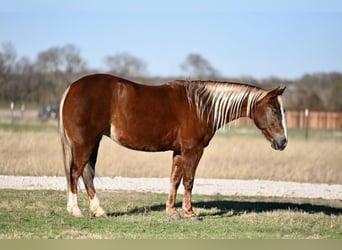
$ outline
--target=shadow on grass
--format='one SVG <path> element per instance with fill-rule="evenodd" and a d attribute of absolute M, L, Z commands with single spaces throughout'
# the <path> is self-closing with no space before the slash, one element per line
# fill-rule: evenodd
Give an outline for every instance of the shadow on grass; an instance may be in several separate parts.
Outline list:
<path fill-rule="evenodd" d="M 215 209 L 216 211 L 212 213 L 205 214 L 202 216 L 206 216 L 223 215 L 229 212 L 233 216 L 237 216 L 241 214 L 254 212 L 259 213 L 265 212 L 282 211 L 280 210 L 293 211 L 304 212 L 312 214 L 317 213 L 323 213 L 327 215 L 342 215 L 342 208 L 338 208 L 325 205 L 318 205 L 307 203 L 301 204 L 289 202 L 281 202 L 259 201 L 242 201 L 220 200 L 215 201 L 206 201 L 193 203 L 194 207 L 205 209 Z"/>
<path fill-rule="evenodd" d="M 342 208 L 340 208 L 324 205 L 318 205 L 307 203 L 302 204 L 289 202 L 282 202 L 260 201 L 244 201 L 222 200 L 213 200 L 211 201 L 201 201 L 193 202 L 193 207 L 199 209 L 203 209 L 204 211 L 200 213 L 199 217 L 215 216 L 229 214 L 229 216 L 238 216 L 242 214 L 254 212 L 259 213 L 277 211 L 285 210 L 288 211 L 293 211 L 304 212 L 312 214 L 317 213 L 323 213 L 327 215 L 342 215 Z M 139 207 L 134 208 L 129 210 L 125 212 L 118 212 L 108 213 L 107 215 L 111 217 L 116 217 L 120 216 L 137 214 L 141 214 L 158 211 L 165 211 L 165 204 L 158 204 L 158 205 Z M 182 205 L 179 201 L 177 204 L 177 208 L 181 208 Z"/>

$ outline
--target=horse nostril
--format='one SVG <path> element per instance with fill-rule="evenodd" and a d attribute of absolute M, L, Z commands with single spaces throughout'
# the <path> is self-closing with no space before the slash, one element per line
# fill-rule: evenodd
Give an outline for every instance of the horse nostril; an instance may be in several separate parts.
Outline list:
<path fill-rule="evenodd" d="M 286 146 L 288 142 L 289 141 L 285 138 L 284 140 L 283 138 L 283 145 L 285 145 Z"/>
<path fill-rule="evenodd" d="M 284 138 L 281 142 L 280 148 L 282 149 L 282 150 L 286 148 L 288 142 L 286 138 Z"/>

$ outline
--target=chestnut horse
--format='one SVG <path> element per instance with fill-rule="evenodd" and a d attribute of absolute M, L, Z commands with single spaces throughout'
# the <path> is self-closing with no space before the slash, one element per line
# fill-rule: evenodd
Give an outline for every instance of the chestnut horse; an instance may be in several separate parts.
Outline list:
<path fill-rule="evenodd" d="M 152 152 L 173 150 L 173 160 L 170 181 L 170 190 L 166 206 L 166 210 L 173 219 L 179 219 L 180 215 L 175 207 L 177 190 L 182 179 L 184 190 L 183 208 L 185 216 L 196 221 L 197 217 L 192 208 L 191 197 L 196 168 L 205 148 L 209 143 L 216 131 L 231 121 L 241 117 L 250 117 L 276 150 L 283 150 L 287 144 L 287 138 L 284 111 L 281 96 L 285 88 L 278 88 L 268 91 L 251 85 L 225 82 L 177 80 L 164 85 L 152 86 L 138 84 L 115 76 L 103 74 L 94 74 L 82 78 L 71 84 L 62 97 L 60 108 L 60 131 L 68 189 L 68 198 L 67 209 L 73 216 L 83 216 L 77 204 L 78 180 L 81 175 L 90 200 L 90 210 L 95 217 L 105 217 L 106 214 L 100 205 L 94 186 L 95 167 L 100 141 L 104 134 L 119 144 L 132 149 Z"/>

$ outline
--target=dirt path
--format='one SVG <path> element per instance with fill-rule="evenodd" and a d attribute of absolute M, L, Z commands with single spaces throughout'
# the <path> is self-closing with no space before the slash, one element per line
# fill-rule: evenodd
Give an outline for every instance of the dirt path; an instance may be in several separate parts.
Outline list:
<path fill-rule="evenodd" d="M 230 195 L 282 197 L 305 198 L 312 198 L 333 199 L 342 200 L 342 185 L 317 184 L 273 181 L 251 180 L 207 179 L 196 179 L 193 192 L 195 194 L 204 194 L 211 195 L 215 194 Z M 169 185 L 169 178 L 138 178 L 116 177 L 112 178 L 108 177 L 100 177 L 95 179 L 95 185 L 98 190 L 115 191 L 132 191 L 145 192 L 168 193 Z M 66 190 L 66 182 L 65 177 L 55 177 L 9 176 L 4 176 L 0 175 L 0 189 L 33 190 L 41 189 L 62 190 Z M 180 187 L 179 193 L 183 192 L 182 187 Z M 81 186 L 83 190 L 83 184 Z"/>

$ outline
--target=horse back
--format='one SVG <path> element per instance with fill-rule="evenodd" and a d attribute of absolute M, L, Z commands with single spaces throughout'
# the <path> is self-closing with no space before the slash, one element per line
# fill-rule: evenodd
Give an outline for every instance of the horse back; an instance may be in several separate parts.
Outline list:
<path fill-rule="evenodd" d="M 185 91 L 182 86 L 172 84 L 168 84 L 155 86 L 130 83 L 118 84 L 115 95 L 112 99 L 111 109 L 112 115 L 110 134 L 111 138 L 125 146 L 134 149 L 148 151 L 161 151 L 179 148 L 179 142 L 177 139 L 178 134 L 185 120 L 184 117 L 188 116 L 190 110 Z"/>

